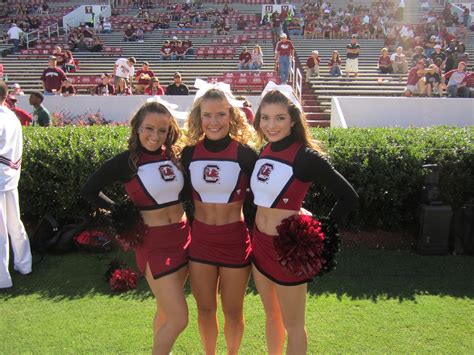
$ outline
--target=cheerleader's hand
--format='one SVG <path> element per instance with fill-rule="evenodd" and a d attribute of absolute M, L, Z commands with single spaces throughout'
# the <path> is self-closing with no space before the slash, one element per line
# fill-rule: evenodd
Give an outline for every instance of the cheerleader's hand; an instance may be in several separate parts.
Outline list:
<path fill-rule="evenodd" d="M 306 208 L 301 207 L 298 214 L 301 215 L 313 216 L 312 212 L 309 212 L 311 211 L 304 209 Z"/>

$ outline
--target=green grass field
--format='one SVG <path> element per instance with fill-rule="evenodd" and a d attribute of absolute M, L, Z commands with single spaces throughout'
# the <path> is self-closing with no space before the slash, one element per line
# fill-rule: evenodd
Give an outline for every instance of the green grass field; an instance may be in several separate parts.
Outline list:
<path fill-rule="evenodd" d="M 307 326 L 309 338 L 309 353 L 436 353 L 469 354 L 474 352 L 474 258 L 470 256 L 420 256 L 407 251 L 349 249 L 342 252 L 337 270 L 323 278 L 319 278 L 310 286 L 307 305 Z M 137 290 L 123 294 L 112 294 L 103 278 L 108 263 L 118 252 L 102 255 L 76 253 L 60 256 L 48 256 L 36 266 L 33 274 L 28 276 L 14 275 L 14 289 L 0 293 L 0 354 L 27 353 L 47 354 L 66 353 L 149 353 L 151 348 L 151 325 L 155 304 L 144 279 Z M 242 354 L 265 354 L 263 308 L 251 282 L 245 302 L 246 329 L 241 350 Z M 187 289 L 191 323 L 176 343 L 173 354 L 201 354 L 202 350 L 197 329 L 195 302 Z M 224 339 L 219 335 L 218 353 L 225 353 Z M 134 265 L 132 253 L 124 256 L 129 265 Z"/>

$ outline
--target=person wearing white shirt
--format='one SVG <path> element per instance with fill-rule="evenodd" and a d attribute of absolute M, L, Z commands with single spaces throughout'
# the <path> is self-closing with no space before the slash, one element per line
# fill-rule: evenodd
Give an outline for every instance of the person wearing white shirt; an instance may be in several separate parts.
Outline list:
<path fill-rule="evenodd" d="M 134 68 L 135 63 L 136 65 L 136 60 L 133 56 L 127 59 L 125 58 L 119 58 L 115 63 L 114 70 L 113 75 L 114 73 L 114 85 L 116 88 L 121 77 L 126 80 L 127 85 L 130 85 L 135 73 Z"/>
<path fill-rule="evenodd" d="M 8 86 L 2 81 L 0 81 L 0 290 L 9 288 L 13 286 L 11 276 L 9 272 L 9 262 L 10 240 L 13 252 L 14 260 L 14 269 L 23 275 L 31 273 L 32 269 L 32 259 L 28 237 L 23 224 L 20 218 L 20 213 L 18 193 L 18 184 L 20 177 L 23 143 L 21 123 L 14 113 L 5 105 L 5 101 L 8 94 Z"/>
<path fill-rule="evenodd" d="M 19 51 L 20 36 L 24 33 L 23 32 L 15 23 L 12 23 L 11 28 L 9 29 L 7 33 L 9 37 L 13 44 L 13 53 L 15 53 Z"/>

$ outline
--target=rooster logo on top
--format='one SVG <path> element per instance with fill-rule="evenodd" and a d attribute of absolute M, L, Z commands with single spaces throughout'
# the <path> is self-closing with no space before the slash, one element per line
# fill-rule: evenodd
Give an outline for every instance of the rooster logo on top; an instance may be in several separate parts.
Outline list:
<path fill-rule="evenodd" d="M 220 169 L 219 166 L 215 165 L 206 165 L 204 169 L 203 174 L 203 178 L 206 182 L 211 183 L 216 183 L 218 182 L 220 178 L 219 173 Z"/>
<path fill-rule="evenodd" d="M 164 181 L 172 181 L 176 179 L 176 176 L 174 170 L 172 166 L 168 164 L 167 164 L 159 166 L 159 169 L 161 176 Z"/>
<path fill-rule="evenodd" d="M 270 175 L 274 168 L 273 164 L 265 163 L 260 168 L 257 175 L 258 180 L 261 181 L 265 182 L 269 179 Z"/>

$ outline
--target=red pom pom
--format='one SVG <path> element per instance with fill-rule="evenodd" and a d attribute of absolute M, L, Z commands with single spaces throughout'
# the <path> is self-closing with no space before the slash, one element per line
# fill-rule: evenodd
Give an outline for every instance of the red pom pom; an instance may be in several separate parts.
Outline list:
<path fill-rule="evenodd" d="M 111 277 L 109 281 L 109 285 L 112 291 L 121 292 L 127 291 L 131 289 L 135 289 L 137 286 L 137 274 L 133 270 L 129 268 L 123 269 L 117 269 L 113 272 Z"/>
<path fill-rule="evenodd" d="M 325 237 L 319 221 L 307 215 L 294 215 L 283 220 L 276 228 L 279 235 L 273 239 L 274 246 L 281 266 L 291 274 L 298 277 L 306 277 L 310 278 L 320 273 L 326 261 L 322 256 L 324 249 L 324 241 Z"/>

